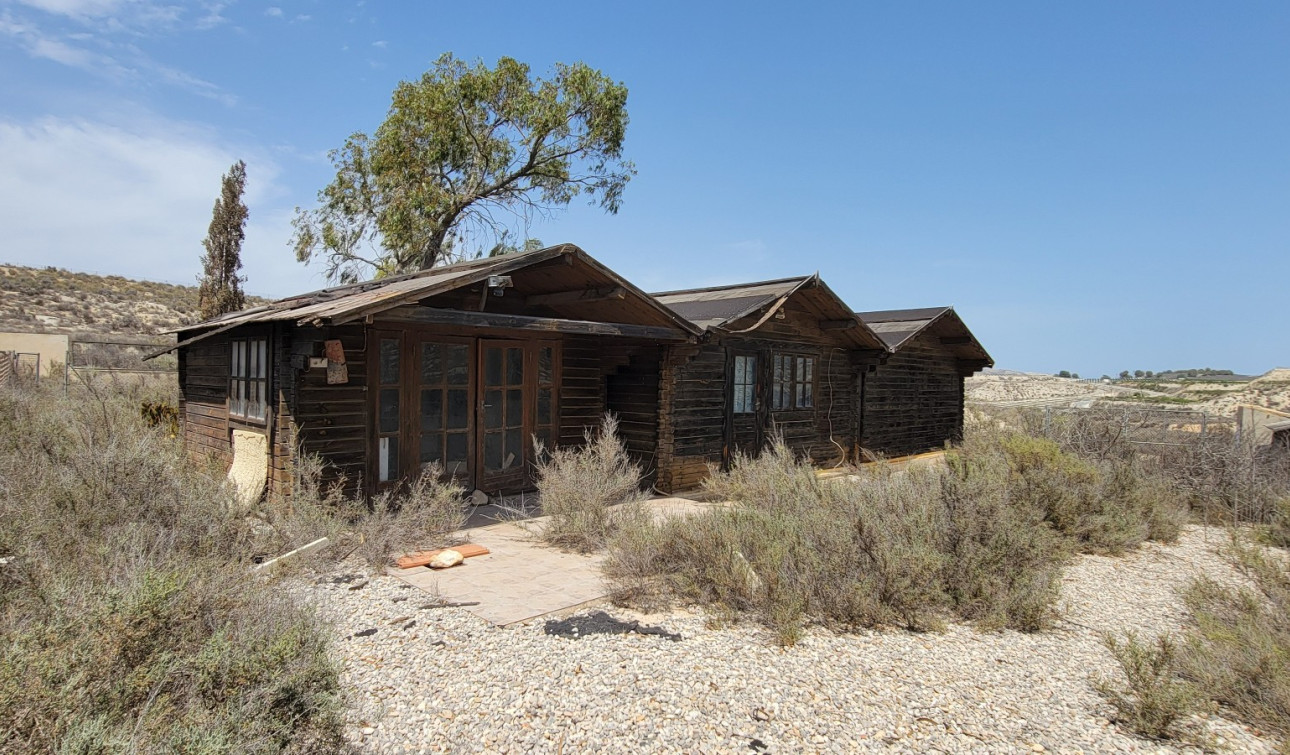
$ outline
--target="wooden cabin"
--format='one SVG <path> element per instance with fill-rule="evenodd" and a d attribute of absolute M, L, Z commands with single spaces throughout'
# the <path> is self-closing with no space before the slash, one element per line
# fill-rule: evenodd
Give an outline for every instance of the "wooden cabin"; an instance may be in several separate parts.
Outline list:
<path fill-rule="evenodd" d="M 843 464 L 876 454 L 899 455 L 939 447 L 962 436 L 964 377 L 992 362 L 951 308 L 856 314 L 815 276 L 647 295 L 575 246 L 569 244 L 307 293 L 182 329 L 177 342 L 182 430 L 191 454 L 231 463 L 235 454 L 264 454 L 270 492 L 289 493 L 300 455 L 315 455 L 355 494 L 374 494 L 435 464 L 466 487 L 494 495 L 533 488 L 536 437 L 548 446 L 578 444 L 607 411 L 618 417 L 620 436 L 656 488 L 669 492 L 693 488 L 708 474 L 709 465 L 727 466 L 736 453 L 757 454 L 774 434 L 817 464 Z"/>
<path fill-rule="evenodd" d="M 790 448 L 820 464 L 840 464 L 856 459 L 861 438 L 860 413 L 863 374 L 887 355 L 886 345 L 816 276 L 659 293 L 653 297 L 703 331 L 697 343 L 669 345 L 664 359 L 659 396 L 660 410 L 657 487 L 667 492 L 692 488 L 707 476 L 709 464 L 727 466 L 734 454 L 757 455 L 773 435 L 781 435 Z"/>
<path fill-rule="evenodd" d="M 952 307 L 860 312 L 859 317 L 883 340 L 891 354 L 864 379 L 860 404 L 861 447 L 871 456 L 892 457 L 914 454 L 943 447 L 962 438 L 964 413 L 964 379 L 986 367 L 993 366 L 994 362 Z"/>
<path fill-rule="evenodd" d="M 658 440 L 658 381 L 667 344 L 691 342 L 701 331 L 571 244 L 536 251 L 479 260 L 305 294 L 196 325 L 178 333 L 180 407 L 186 441 L 193 452 L 231 462 L 233 430 L 267 435 L 270 490 L 289 491 L 298 454 L 316 454 L 356 492 L 372 494 L 436 462 L 467 487 L 495 495 L 533 487 L 534 435 L 548 444 L 578 443 L 608 410 L 621 418 L 620 431 L 631 453 L 651 469 Z"/>

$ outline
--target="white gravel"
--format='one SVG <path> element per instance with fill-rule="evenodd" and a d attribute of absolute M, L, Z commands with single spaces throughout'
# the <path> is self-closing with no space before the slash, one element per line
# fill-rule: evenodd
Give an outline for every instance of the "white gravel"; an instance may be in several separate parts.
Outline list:
<path fill-rule="evenodd" d="M 1178 629 L 1186 615 L 1175 590 L 1200 571 L 1228 580 L 1232 572 L 1215 550 L 1223 543 L 1222 531 L 1192 528 L 1176 546 L 1148 545 L 1124 558 L 1082 557 L 1067 570 L 1063 594 L 1066 620 L 1055 630 L 1038 634 L 984 633 L 957 624 L 936 635 L 889 631 L 842 635 L 812 628 L 795 648 L 775 648 L 766 632 L 752 625 L 709 630 L 702 615 L 681 612 L 645 617 L 604 605 L 602 610 L 681 634 L 680 642 L 652 634 L 592 634 L 577 640 L 544 633 L 545 621 L 498 629 L 459 608 L 424 608 L 435 599 L 391 577 L 373 577 L 362 589 L 328 581 L 301 589 L 335 625 L 345 684 L 351 691 L 351 741 L 363 752 L 853 752 L 858 750 L 951 751 L 1169 752 L 1175 746 L 1134 738 L 1106 720 L 1111 710 L 1089 684 L 1091 672 L 1114 673 L 1114 663 L 1100 641 L 1098 632 L 1131 629 L 1150 634 Z M 1222 747 L 1241 752 L 1275 751 L 1279 741 L 1233 722 L 1214 716 L 1203 722 Z"/>

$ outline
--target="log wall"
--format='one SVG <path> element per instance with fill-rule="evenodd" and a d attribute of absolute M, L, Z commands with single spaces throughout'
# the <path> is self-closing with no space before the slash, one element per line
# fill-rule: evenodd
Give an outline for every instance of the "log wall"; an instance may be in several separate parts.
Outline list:
<path fill-rule="evenodd" d="M 183 438 L 190 457 L 197 461 L 210 459 L 227 466 L 232 460 L 227 400 L 229 387 L 230 353 L 229 337 L 215 336 L 181 350 L 179 354 L 179 410 L 183 425 Z"/>
<path fill-rule="evenodd" d="M 861 445 L 867 451 L 886 457 L 914 454 L 940 448 L 961 438 L 963 417 L 963 380 L 958 362 L 949 349 L 939 344 L 939 338 L 929 330 L 903 346 L 883 364 L 865 376 L 861 409 L 862 436 Z"/>

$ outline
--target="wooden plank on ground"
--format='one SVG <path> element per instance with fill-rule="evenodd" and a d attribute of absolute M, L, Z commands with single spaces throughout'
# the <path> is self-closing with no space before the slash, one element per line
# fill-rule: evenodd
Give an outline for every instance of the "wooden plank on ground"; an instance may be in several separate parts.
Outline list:
<path fill-rule="evenodd" d="M 446 550 L 454 550 L 462 554 L 463 558 L 469 558 L 488 554 L 491 552 L 486 547 L 474 544 L 466 544 L 446 549 L 442 549 L 410 553 L 396 560 L 396 564 L 401 568 L 405 569 L 428 565 L 434 557 Z"/>

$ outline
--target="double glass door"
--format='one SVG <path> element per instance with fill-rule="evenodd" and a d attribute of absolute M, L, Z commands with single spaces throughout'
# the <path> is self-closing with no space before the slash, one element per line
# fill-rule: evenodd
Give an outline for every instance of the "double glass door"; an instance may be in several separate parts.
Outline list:
<path fill-rule="evenodd" d="M 377 332 L 378 356 L 376 368 L 375 475 L 379 487 L 399 481 L 437 466 L 460 483 L 492 493 L 520 489 L 530 486 L 535 436 L 549 446 L 556 436 L 557 420 L 555 402 L 558 343 L 430 336 L 409 332 Z"/>

